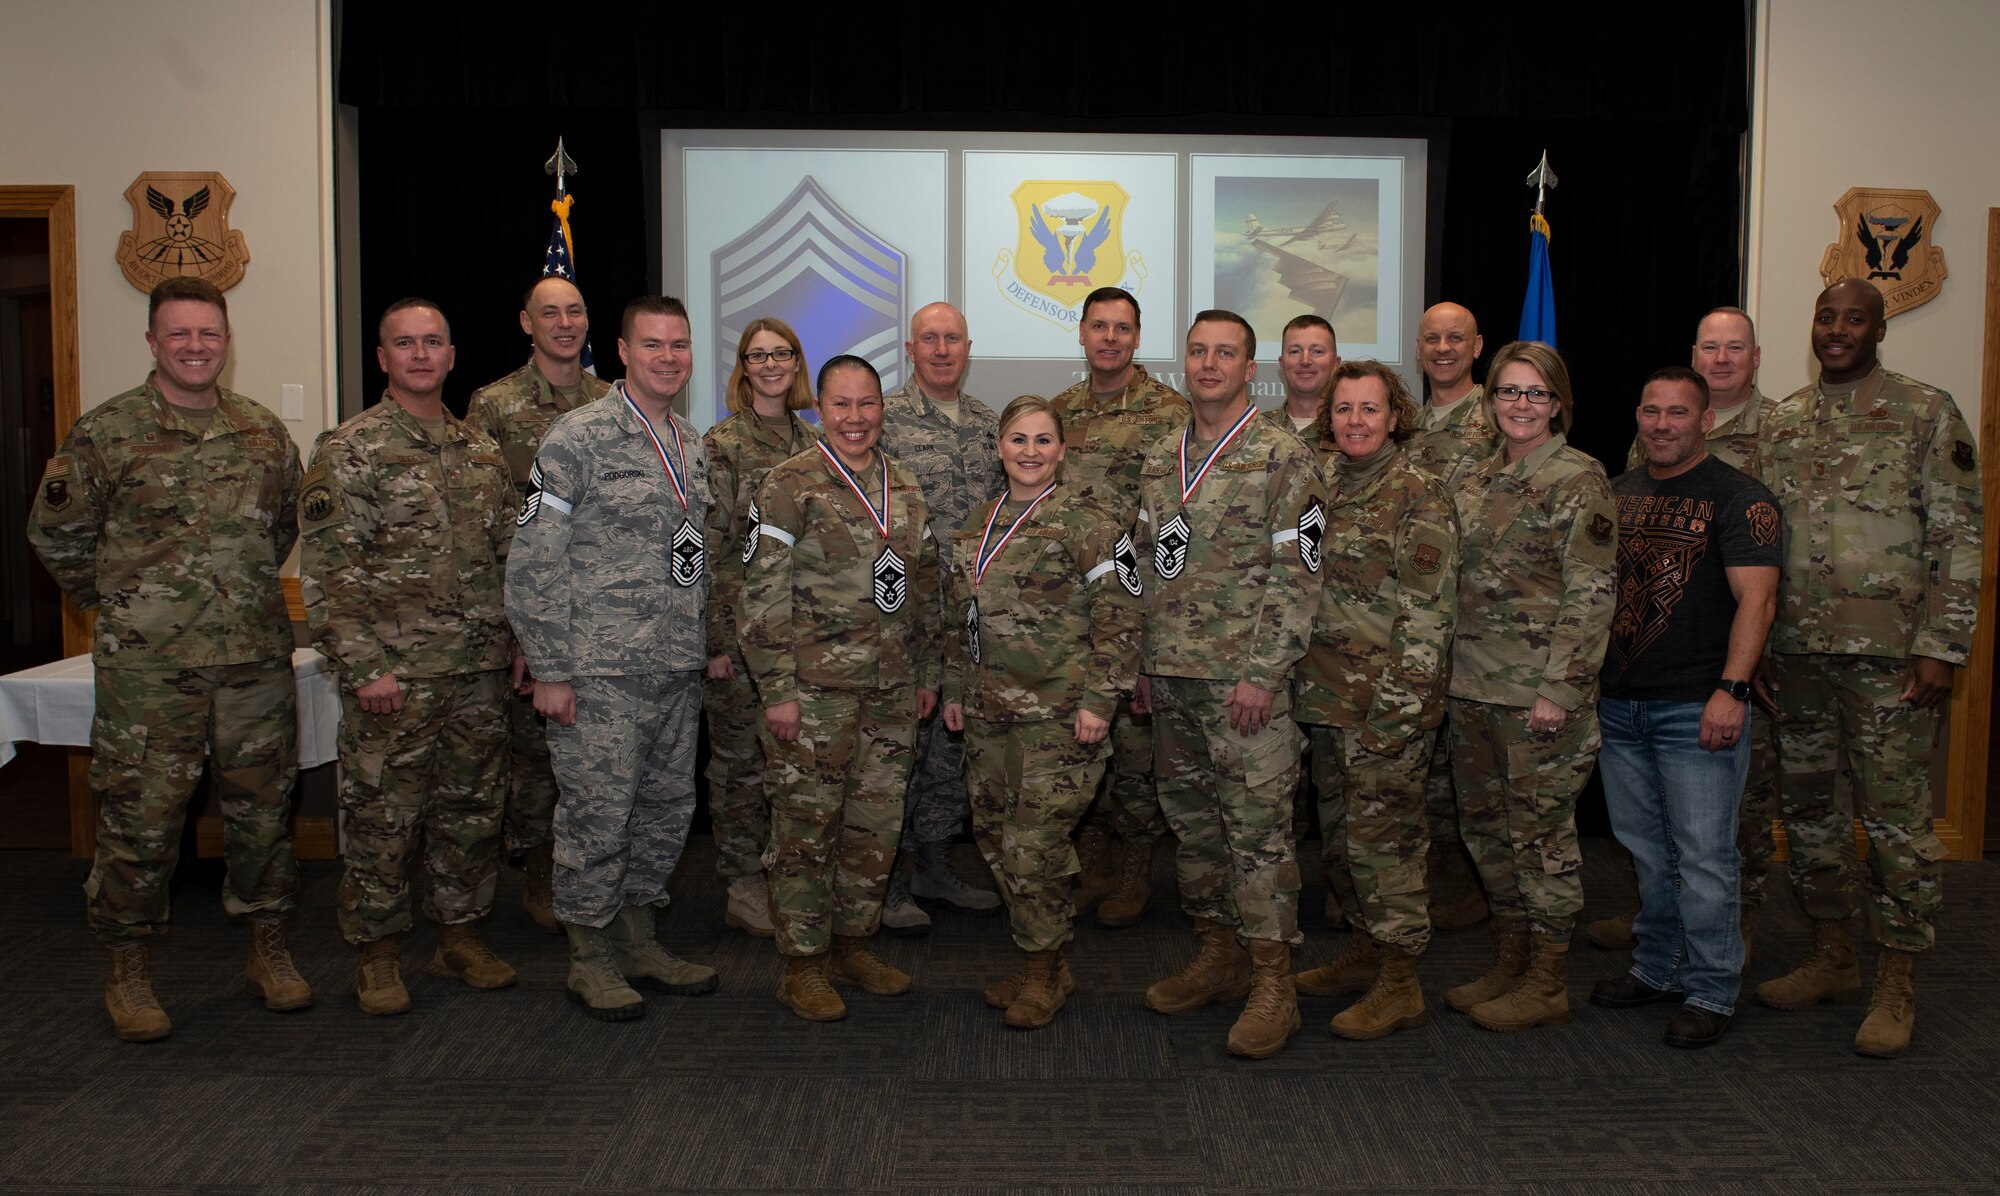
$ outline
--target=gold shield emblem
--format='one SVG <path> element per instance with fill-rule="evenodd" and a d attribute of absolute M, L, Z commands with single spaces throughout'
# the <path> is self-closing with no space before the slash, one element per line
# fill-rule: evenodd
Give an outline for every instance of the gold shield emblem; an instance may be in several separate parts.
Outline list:
<path fill-rule="evenodd" d="M 120 234 L 117 259 L 128 282 L 146 293 L 168 277 L 201 277 L 223 291 L 239 283 L 250 258 L 243 234 L 228 227 L 227 216 L 236 192 L 217 172 L 148 172 L 139 176 L 124 194 L 134 213 L 133 229 Z"/>
<path fill-rule="evenodd" d="M 1145 270 L 1137 252 L 1128 254 L 1120 233 L 1130 196 L 1116 181 L 1025 180 L 1009 195 L 1017 216 L 1017 240 L 1013 249 L 1000 249 L 993 269 L 996 283 L 1011 302 L 1023 310 L 1072 328 L 1078 319 L 1077 305 L 1095 288 L 1121 284 L 1134 291 Z"/>
<path fill-rule="evenodd" d="M 1927 191 L 1873 188 L 1850 188 L 1834 206 L 1842 227 L 1839 239 L 1826 247 L 1820 270 L 1825 286 L 1847 277 L 1861 278 L 1877 286 L 1883 295 L 1886 317 L 1892 317 L 1934 299 L 1947 275 L 1943 252 L 1932 240 L 1940 209 Z"/>

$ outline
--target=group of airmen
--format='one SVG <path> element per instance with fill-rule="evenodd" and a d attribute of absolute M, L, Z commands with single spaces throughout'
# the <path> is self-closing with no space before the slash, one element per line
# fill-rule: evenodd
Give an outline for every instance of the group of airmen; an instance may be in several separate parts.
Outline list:
<path fill-rule="evenodd" d="M 582 368 L 590 321 L 579 290 L 553 276 L 528 287 L 520 316 L 532 358 L 453 416 L 442 399 L 455 354 L 445 314 L 419 298 L 391 304 L 377 327 L 384 400 L 320 437 L 309 466 L 270 411 L 219 386 L 230 337 L 224 296 L 196 279 L 162 282 L 149 301 L 149 379 L 79 419 L 43 476 L 28 535 L 67 595 L 95 617 L 91 785 L 102 809 L 86 910 L 111 960 L 104 1001 L 117 1036 L 144 1042 L 170 1033 L 149 977 L 146 940 L 162 930 L 186 804 L 207 765 L 225 822 L 225 909 L 251 926 L 246 983 L 275 1011 L 312 1002 L 283 937 L 298 885 L 287 826 L 297 757 L 291 631 L 278 574 L 296 542 L 308 630 L 338 678 L 345 859 L 336 902 L 365 1013 L 408 1011 L 400 945 L 420 912 L 437 928 L 428 970 L 481 989 L 511 986 L 516 972 L 478 938 L 507 856 L 522 864 L 526 916 L 570 943 L 569 997 L 603 1021 L 642 1016 L 641 986 L 683 995 L 713 990 L 716 971 L 665 951 L 655 931 L 694 813 L 697 732 L 707 715 L 709 806 L 729 926 L 772 939 L 787 963 L 777 998 L 810 1021 L 845 1017 L 839 986 L 893 996 L 912 980 L 870 949 L 874 935 L 928 929 L 918 897 L 1007 916 L 1020 967 L 983 991 L 1011 1027 L 1046 1027 L 1076 986 L 1067 957 L 1078 916 L 1123 928 L 1144 918 L 1157 848 L 1166 843 L 1198 949 L 1144 998 L 1164 1015 L 1240 1000 L 1229 1050 L 1268 1058 L 1301 1028 L 1297 996 L 1359 995 L 1331 1029 L 1364 1040 L 1425 1024 L 1417 966 L 1434 930 L 1494 920 L 1494 961 L 1445 1000 L 1480 1025 L 1505 1032 L 1568 1020 L 1564 957 L 1582 899 L 1574 804 L 1598 754 L 1598 675 L 1624 609 L 1614 492 L 1601 465 L 1564 442 L 1576 409 L 1561 356 L 1535 341 L 1505 345 L 1475 382 L 1484 343 L 1471 312 L 1443 302 L 1423 313 L 1415 346 L 1427 399 L 1378 362 L 1342 362 L 1328 321 L 1303 315 L 1286 327 L 1278 355 L 1286 402 L 1257 411 L 1255 331 L 1235 312 L 1199 312 L 1184 337 L 1185 397 L 1145 371 L 1138 299 L 1103 287 L 1080 308 L 1083 379 L 1051 398 L 1021 396 L 999 413 L 964 390 L 973 341 L 959 311 L 934 302 L 911 319 L 908 382 L 888 395 L 869 361 L 839 355 L 811 373 L 799 337 L 775 318 L 745 328 L 725 391 L 731 415 L 702 434 L 676 412 L 693 372 L 692 328 L 678 299 L 634 299 L 619 322 L 620 383 Z M 1861 986 L 1849 930 L 1861 891 L 1880 952 L 1869 1022 L 1880 1055 L 1905 1047 L 1915 1012 L 1910 962 L 1931 945 L 1941 889 L 1927 774 L 1940 700 L 1969 650 L 1978 588 L 1980 490 L 1971 437 L 1950 396 L 1881 369 L 1882 299 L 1870 284 L 1846 279 L 1820 296 L 1813 325 L 1822 378 L 1778 403 L 1756 391 L 1756 334 L 1746 313 L 1719 308 L 1700 321 L 1692 356 L 1700 436 L 1635 441 L 1632 465 L 1679 469 L 1704 450 L 1771 488 L 1787 528 L 1775 623 L 1757 678 L 1778 719 L 1724 718 L 1757 754 L 1742 812 L 1743 936 L 1762 886 L 1776 796 L 1815 943 L 1800 968 L 1757 989 L 1766 1005 L 1801 1009 Z M 1331 925 L 1351 930 L 1350 946 L 1327 964 L 1298 972 L 1301 829 L 1318 817 Z M 1863 882 L 1834 779 L 1841 756 L 1872 845 Z M 946 848 L 968 824 L 989 877 L 959 876 Z M 1651 980 L 1612 1005 L 1681 993 Z"/>

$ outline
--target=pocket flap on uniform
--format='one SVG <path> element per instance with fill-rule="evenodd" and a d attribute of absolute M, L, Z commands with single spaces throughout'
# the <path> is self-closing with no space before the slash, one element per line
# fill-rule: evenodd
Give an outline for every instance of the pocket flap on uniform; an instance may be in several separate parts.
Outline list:
<path fill-rule="evenodd" d="M 1945 859 L 1948 855 L 1948 848 L 1930 831 L 1912 837 L 1911 850 L 1919 858 L 1927 862 L 1933 862 Z"/>

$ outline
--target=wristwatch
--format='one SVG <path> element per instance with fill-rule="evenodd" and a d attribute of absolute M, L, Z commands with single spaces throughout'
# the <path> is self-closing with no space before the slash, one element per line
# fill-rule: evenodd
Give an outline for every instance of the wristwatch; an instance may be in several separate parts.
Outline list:
<path fill-rule="evenodd" d="M 1732 698 L 1738 701 L 1749 701 L 1752 696 L 1752 687 L 1750 682 L 1746 680 L 1736 680 L 1724 679 L 1719 681 L 1716 687 L 1720 691 L 1728 693 Z"/>

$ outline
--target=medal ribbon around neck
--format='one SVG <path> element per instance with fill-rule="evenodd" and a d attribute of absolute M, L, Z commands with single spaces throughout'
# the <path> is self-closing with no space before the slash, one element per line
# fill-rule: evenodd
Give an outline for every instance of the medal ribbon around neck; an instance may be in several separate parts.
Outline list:
<path fill-rule="evenodd" d="M 987 568 L 1041 502 L 1057 488 L 1057 483 L 1052 482 L 1030 502 L 989 551 L 987 546 L 990 540 L 1000 511 L 1005 504 L 1005 499 L 997 501 L 987 521 L 975 557 L 974 586 L 978 586 L 982 581 Z"/>
<path fill-rule="evenodd" d="M 684 444 L 676 423 L 669 417 L 669 424 L 676 446 L 675 456 L 670 458 L 650 421 L 631 398 L 621 382 L 618 387 L 620 395 L 639 418 L 642 427 L 653 444 L 674 490 L 683 508 L 687 508 L 687 490 L 685 480 L 686 465 Z"/>
<path fill-rule="evenodd" d="M 886 455 L 877 451 L 882 463 L 882 481 L 883 495 L 882 506 L 879 513 L 868 498 L 856 474 L 846 466 L 828 446 L 824 440 L 819 440 L 815 445 L 828 462 L 847 483 L 860 500 L 885 540 L 890 539 L 890 491 L 889 474 Z"/>
<path fill-rule="evenodd" d="M 1221 438 L 1203 461 L 1190 480 L 1188 472 L 1188 448 L 1193 426 L 1192 421 L 1184 428 L 1179 448 L 1180 481 L 1182 502 L 1186 503 L 1198 487 L 1208 471 L 1235 439 L 1258 415 L 1258 409 L 1252 404 L 1237 421 Z"/>

